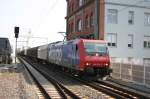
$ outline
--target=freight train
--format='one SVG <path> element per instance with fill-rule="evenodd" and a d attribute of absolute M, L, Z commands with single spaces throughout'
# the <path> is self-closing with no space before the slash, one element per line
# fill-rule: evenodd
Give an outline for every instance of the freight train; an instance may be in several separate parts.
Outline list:
<path fill-rule="evenodd" d="M 42 61 L 43 60 L 53 64 L 55 64 L 64 70 L 69 70 L 73 72 L 81 74 L 84 73 L 93 72 L 94 75 L 99 75 L 102 77 L 106 77 L 104 76 L 110 75 L 111 71 L 110 66 L 110 61 L 109 54 L 106 42 L 101 40 L 96 40 L 80 39 L 76 39 L 74 40 L 66 41 L 62 42 L 58 42 L 52 43 L 45 45 L 33 48 L 28 49 L 26 53 L 27 54 L 24 54 L 23 51 L 21 55 L 23 54 L 27 56 L 29 57 L 36 58 Z"/>
<path fill-rule="evenodd" d="M 12 61 L 11 55 L 12 51 L 9 40 L 7 39 L 9 38 L 0 38 L 0 63 L 6 64 L 10 64 Z"/>

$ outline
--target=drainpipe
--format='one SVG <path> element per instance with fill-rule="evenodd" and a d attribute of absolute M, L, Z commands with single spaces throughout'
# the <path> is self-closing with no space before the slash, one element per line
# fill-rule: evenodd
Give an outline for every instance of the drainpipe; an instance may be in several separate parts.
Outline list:
<path fill-rule="evenodd" d="M 99 0 L 95 0 L 95 15 L 94 28 L 94 39 L 98 40 L 99 38 Z"/>
<path fill-rule="evenodd" d="M 66 24 L 66 40 L 69 40 L 67 39 L 68 37 L 68 31 L 69 33 L 68 28 L 68 20 L 69 10 L 69 6 L 68 8 L 69 4 L 68 2 L 70 1 L 66 0 L 67 4 L 67 11 Z"/>

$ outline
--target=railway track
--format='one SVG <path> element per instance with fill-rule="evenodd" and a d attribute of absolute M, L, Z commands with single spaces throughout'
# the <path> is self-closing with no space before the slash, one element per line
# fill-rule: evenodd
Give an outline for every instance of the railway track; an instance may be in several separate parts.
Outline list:
<path fill-rule="evenodd" d="M 52 83 L 53 84 L 49 87 L 45 85 L 41 85 L 41 83 L 37 80 L 37 76 L 36 78 L 35 76 L 31 71 L 29 68 L 32 66 L 31 65 L 31 64 L 26 62 L 24 59 L 20 58 L 18 59 L 24 64 L 26 69 L 27 69 L 29 73 L 32 77 L 35 82 L 39 88 L 42 94 L 42 97 L 40 98 L 44 99 L 42 98 L 47 99 L 55 99 L 53 98 L 62 99 L 72 99 L 72 97 L 76 99 L 80 99 L 79 97 L 66 88 L 54 79 L 48 76 L 47 74 L 40 71 L 36 68 L 37 71 L 41 73 L 39 74 L 42 74 L 48 81 Z M 47 90 L 50 89 L 52 90 Z M 31 70 L 33 71 L 33 69 Z M 53 90 L 53 94 L 52 92 Z M 30 64 L 30 67 L 29 66 Z M 56 89 L 53 89 L 54 88 Z"/>
<path fill-rule="evenodd" d="M 131 95 L 127 95 L 129 94 L 122 92 L 119 90 L 117 90 L 113 88 L 106 86 L 105 85 L 92 82 L 86 83 L 88 82 L 85 82 L 86 84 L 94 88 L 107 94 L 118 99 L 125 99 L 129 98 L 131 99 L 135 99 L 138 98 Z"/>
<path fill-rule="evenodd" d="M 103 92 L 104 93 L 108 94 L 109 95 L 118 99 L 128 99 L 126 98 L 131 99 L 150 99 L 150 95 L 144 93 L 136 90 L 134 89 L 129 88 L 124 86 L 119 85 L 109 82 L 101 80 L 97 80 L 95 82 L 95 80 L 93 81 L 78 77 L 70 76 L 72 77 L 73 77 L 78 80 L 79 80 L 87 85 L 96 89 Z M 69 76 L 71 75 L 67 75 Z"/>
<path fill-rule="evenodd" d="M 128 82 L 124 82 L 124 81 L 118 81 L 118 80 L 116 80 L 116 79 L 112 78 L 111 77 L 107 79 L 107 81 L 105 81 L 106 83 L 110 83 L 110 84 L 116 84 L 117 86 L 124 86 L 125 88 L 128 88 L 134 91 L 134 92 L 140 92 L 140 94 L 142 94 L 150 97 L 150 91 L 149 91 L 149 88 L 145 87 L 146 88 L 146 90 L 143 89 L 144 86 L 143 87 L 141 87 L 137 85 L 137 87 L 136 86 L 135 84 L 130 82 L 129 84 Z M 137 87 L 139 87 L 137 88 Z"/>
<path fill-rule="evenodd" d="M 46 90 L 44 88 L 36 78 L 30 70 L 23 61 L 24 60 L 18 59 L 24 64 L 24 68 L 25 67 L 27 71 L 30 75 L 34 81 L 34 82 L 39 89 L 42 94 L 43 95 L 39 95 L 41 93 L 38 93 L 39 99 L 40 98 L 46 98 L 44 99 L 48 98 L 46 99 L 51 99 L 48 93 L 47 91 L 46 93 Z"/>
<path fill-rule="evenodd" d="M 120 87 L 120 90 L 118 90 L 114 87 L 106 85 L 103 83 L 98 83 L 91 81 L 88 80 L 83 78 L 84 79 L 77 77 L 75 77 L 71 75 L 65 74 L 67 75 L 83 83 L 83 84 L 93 88 L 94 89 L 99 90 L 97 91 L 102 92 L 117 99 L 128 99 L 126 98 L 131 99 L 135 99 L 139 98 L 134 96 L 129 92 L 127 93 L 122 91 Z"/>
<path fill-rule="evenodd" d="M 107 94 L 115 98 L 120 99 L 128 99 L 126 98 L 131 99 L 150 99 L 150 96 L 146 95 L 148 94 L 143 94 L 143 93 L 132 89 L 124 86 L 119 86 L 113 83 L 109 83 L 105 81 L 101 80 L 97 81 L 90 81 L 86 79 L 81 79 L 80 77 L 76 77 L 73 75 L 68 75 L 66 72 L 65 75 L 70 76 L 72 78 L 76 79 L 80 81 L 86 85 L 91 87 L 99 91 Z M 62 71 L 61 73 L 63 73 Z"/>
<path fill-rule="evenodd" d="M 122 85 L 115 83 L 109 82 L 111 81 L 105 81 L 99 80 L 95 82 L 97 83 L 95 84 L 102 84 L 111 88 L 114 88 L 115 90 L 119 90 L 117 91 L 121 93 L 119 94 L 125 94 L 125 95 L 130 97 L 128 98 L 133 98 L 131 97 L 135 98 L 146 99 L 150 99 L 150 95 L 141 91 L 137 90 L 134 88 L 134 89 L 128 86 Z"/>
<path fill-rule="evenodd" d="M 94 88 L 89 87 L 89 86 L 84 84 L 81 82 L 77 80 L 72 79 L 72 77 L 69 77 L 63 74 L 63 75 L 58 71 L 53 71 L 56 73 L 50 73 L 50 71 L 48 69 L 44 68 L 39 68 L 38 64 L 34 64 L 34 62 L 32 62 L 30 63 L 37 66 L 35 67 L 38 67 L 45 76 L 46 74 L 46 78 L 49 78 L 50 75 L 56 78 L 57 80 L 57 82 L 61 83 L 62 86 L 68 91 L 72 92 L 73 95 L 70 95 L 71 98 L 76 99 L 112 99 L 114 98 L 108 95 L 106 95 L 106 94 L 94 89 Z M 41 66 L 44 67 L 46 66 Z M 58 73 L 58 75 L 56 74 Z M 57 75 L 57 78 L 56 76 Z"/>

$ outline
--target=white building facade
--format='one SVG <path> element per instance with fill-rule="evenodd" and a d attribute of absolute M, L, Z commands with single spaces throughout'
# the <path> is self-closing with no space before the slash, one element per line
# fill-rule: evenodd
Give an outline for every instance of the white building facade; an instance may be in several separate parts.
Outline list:
<path fill-rule="evenodd" d="M 110 55 L 113 61 L 129 62 L 133 62 L 136 64 L 150 63 L 150 0 L 105 0 L 105 38 L 108 42 L 109 47 Z"/>

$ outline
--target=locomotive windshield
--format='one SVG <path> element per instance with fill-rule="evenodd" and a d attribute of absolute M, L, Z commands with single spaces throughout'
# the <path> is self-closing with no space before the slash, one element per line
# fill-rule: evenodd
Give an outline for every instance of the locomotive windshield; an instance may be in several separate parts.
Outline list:
<path fill-rule="evenodd" d="M 84 45 L 85 47 L 85 51 L 87 55 L 92 55 L 93 56 L 94 55 L 99 56 L 108 55 L 108 50 L 106 45 L 105 44 L 97 43 L 85 42 Z"/>

